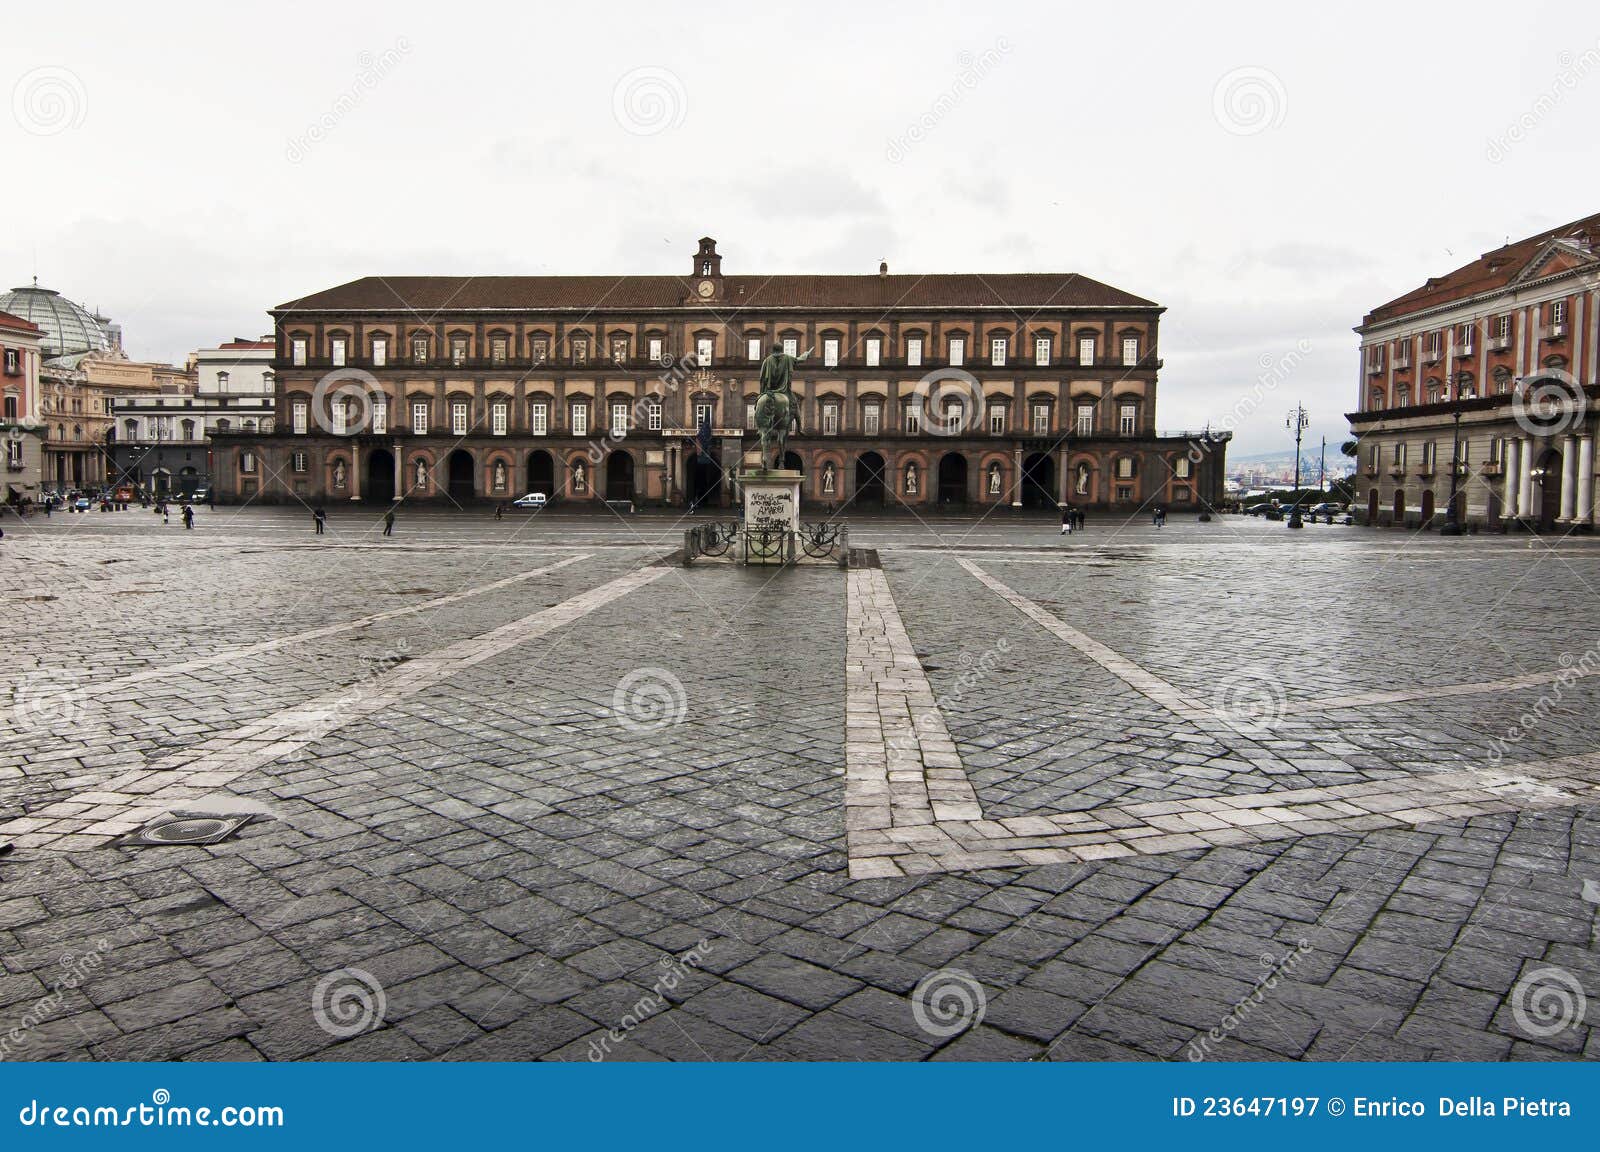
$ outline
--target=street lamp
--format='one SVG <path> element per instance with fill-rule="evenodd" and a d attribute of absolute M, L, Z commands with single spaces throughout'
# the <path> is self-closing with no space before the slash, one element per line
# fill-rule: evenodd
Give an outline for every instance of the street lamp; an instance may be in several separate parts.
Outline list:
<path fill-rule="evenodd" d="M 1461 382 L 1455 384 L 1453 412 L 1453 444 L 1452 448 L 1449 501 L 1445 523 L 1440 530 L 1440 536 L 1459 536 L 1464 533 L 1457 515 L 1457 502 L 1458 484 L 1461 470 L 1460 461 L 1460 432 L 1462 392 Z"/>
<path fill-rule="evenodd" d="M 1286 427 L 1294 432 L 1296 446 L 1294 480 L 1294 500 L 1287 526 L 1292 529 L 1302 529 L 1303 525 L 1300 509 L 1300 484 L 1301 444 L 1304 430 L 1309 426 L 1309 417 L 1302 405 L 1297 404 L 1296 409 L 1290 413 L 1286 421 Z"/>

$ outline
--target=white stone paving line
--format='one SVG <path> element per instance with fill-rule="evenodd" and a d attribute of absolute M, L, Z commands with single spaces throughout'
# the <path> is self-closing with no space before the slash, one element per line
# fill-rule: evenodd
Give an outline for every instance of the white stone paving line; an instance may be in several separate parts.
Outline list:
<path fill-rule="evenodd" d="M 244 775 L 318 741 L 334 730 L 375 714 L 443 682 L 451 676 L 570 623 L 664 576 L 668 567 L 646 566 L 483 634 L 458 641 L 352 686 L 332 690 L 302 705 L 282 710 L 108 781 L 96 791 L 77 794 L 0 825 L 0 838 L 27 848 L 79 849 L 93 847 L 132 831 L 157 814 L 200 799 Z"/>
<path fill-rule="evenodd" d="M 1330 833 L 1362 833 L 1381 828 L 1415 826 L 1500 812 L 1600 803 L 1600 752 L 1533 764 L 1463 769 L 1335 786 L 1119 805 L 1062 814 L 985 819 L 958 755 L 943 759 L 944 746 L 954 748 L 928 681 L 921 669 L 882 571 L 866 570 L 848 573 L 846 816 L 849 876 L 857 880 L 990 868 L 1083 862 Z M 960 561 L 974 576 L 1037 622 L 1134 687 L 1182 715 L 1215 723 L 1215 713 L 992 579 L 967 561 Z M 930 741 L 937 757 L 939 787 L 962 790 L 959 804 L 941 805 L 933 795 L 935 769 L 926 765 Z M 901 708 L 917 717 L 912 742 L 905 742 Z M 901 748 L 917 750 L 890 760 L 897 736 Z"/>

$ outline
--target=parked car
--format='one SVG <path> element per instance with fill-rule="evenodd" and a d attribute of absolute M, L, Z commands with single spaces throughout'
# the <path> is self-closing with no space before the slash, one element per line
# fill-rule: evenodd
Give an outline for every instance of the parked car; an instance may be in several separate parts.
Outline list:
<path fill-rule="evenodd" d="M 1338 502 L 1320 502 L 1310 507 L 1306 514 L 1312 517 L 1320 518 L 1332 515 L 1336 519 L 1343 517 L 1348 511 L 1346 506 Z"/>
<path fill-rule="evenodd" d="M 73 507 L 75 511 L 85 512 L 90 510 L 91 506 L 91 501 L 87 495 L 80 495 L 73 501 Z"/>
<path fill-rule="evenodd" d="M 194 502 L 205 502 L 208 498 L 208 489 L 204 487 L 200 487 L 193 492 L 190 499 Z"/>
<path fill-rule="evenodd" d="M 518 498 L 512 502 L 515 507 L 535 509 L 543 509 L 547 503 L 547 495 L 540 492 L 532 492 Z"/>

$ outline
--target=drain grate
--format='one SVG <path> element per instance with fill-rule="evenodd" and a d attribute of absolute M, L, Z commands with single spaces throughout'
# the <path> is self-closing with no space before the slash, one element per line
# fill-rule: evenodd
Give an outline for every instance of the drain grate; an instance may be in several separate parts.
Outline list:
<path fill-rule="evenodd" d="M 234 817 L 166 815 L 153 820 L 129 835 L 120 843 L 124 846 L 180 846 L 216 844 L 228 839 L 254 818 L 253 813 Z"/>

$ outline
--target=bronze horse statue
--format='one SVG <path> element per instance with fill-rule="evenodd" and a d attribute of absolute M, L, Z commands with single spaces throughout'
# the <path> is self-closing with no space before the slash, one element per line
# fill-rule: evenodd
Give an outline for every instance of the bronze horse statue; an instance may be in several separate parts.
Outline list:
<path fill-rule="evenodd" d="M 761 391 L 755 403 L 755 421 L 759 439 L 760 468 L 782 469 L 791 426 L 799 432 L 799 405 L 792 391 L 792 373 L 798 358 L 785 352 L 780 344 L 775 346 L 762 364 L 760 372 Z"/>

